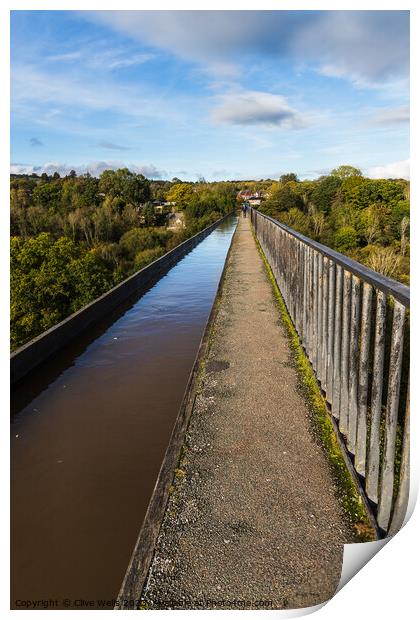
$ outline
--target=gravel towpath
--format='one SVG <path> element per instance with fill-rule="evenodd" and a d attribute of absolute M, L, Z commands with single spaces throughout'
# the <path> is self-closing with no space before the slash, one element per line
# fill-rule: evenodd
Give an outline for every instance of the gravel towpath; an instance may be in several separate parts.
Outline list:
<path fill-rule="evenodd" d="M 340 579 L 344 543 L 354 541 L 352 530 L 344 515 L 326 455 L 311 430 L 310 410 L 300 391 L 287 336 L 266 271 L 251 232 L 249 220 L 241 217 L 229 257 L 209 352 L 186 438 L 182 456 L 166 511 L 144 595 L 144 606 L 153 609 L 275 609 L 305 607 L 321 603 L 332 596 Z"/>

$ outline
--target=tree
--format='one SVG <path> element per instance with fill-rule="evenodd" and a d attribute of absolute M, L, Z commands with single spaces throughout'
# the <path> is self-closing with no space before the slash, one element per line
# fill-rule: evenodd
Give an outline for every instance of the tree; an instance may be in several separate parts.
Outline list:
<path fill-rule="evenodd" d="M 360 212 L 360 229 L 361 235 L 365 238 L 368 245 L 380 241 L 383 243 L 390 241 L 389 230 L 389 210 L 383 204 L 373 204 Z"/>
<path fill-rule="evenodd" d="M 75 241 L 77 236 L 78 229 L 80 228 L 79 221 L 80 223 L 80 210 L 76 210 L 69 213 L 67 217 L 70 227 L 73 241 Z"/>
<path fill-rule="evenodd" d="M 33 194 L 33 199 L 34 203 L 48 210 L 52 213 L 60 211 L 61 199 L 61 186 L 58 184 L 47 182 L 49 183 L 41 183 L 34 189 Z"/>
<path fill-rule="evenodd" d="M 19 234 L 25 238 L 28 234 L 27 210 L 31 202 L 31 197 L 29 192 L 25 189 L 21 188 L 18 185 L 18 188 L 12 188 L 10 198 L 11 220 L 11 230 L 12 234 Z"/>
<path fill-rule="evenodd" d="M 401 256 L 405 256 L 407 250 L 408 242 L 408 236 L 410 223 L 410 219 L 406 216 L 404 216 L 400 224 L 400 240 Z"/>
<path fill-rule="evenodd" d="M 108 196 L 104 201 L 100 207 L 95 210 L 92 216 L 92 220 L 94 227 L 94 235 L 95 241 L 117 241 L 120 235 L 119 214 L 118 210 L 113 208 L 113 200 Z"/>
<path fill-rule="evenodd" d="M 401 258 L 398 256 L 393 248 L 389 247 L 372 246 L 369 250 L 369 253 L 366 262 L 369 267 L 375 271 L 389 277 L 395 277 L 398 273 L 400 268 Z"/>
<path fill-rule="evenodd" d="M 342 165 L 330 171 L 331 176 L 335 176 L 343 180 L 344 179 L 354 177 L 363 177 L 361 170 L 350 165 Z"/>
<path fill-rule="evenodd" d="M 401 230 L 401 222 L 405 217 L 408 218 L 410 217 L 410 202 L 407 200 L 402 200 L 391 206 L 390 215 L 390 224 L 393 234 L 396 239 L 400 238 Z"/>
<path fill-rule="evenodd" d="M 162 255 L 163 251 L 162 247 L 156 247 L 152 249 L 147 249 L 136 254 L 133 265 L 133 270 L 134 272 L 139 270 L 158 258 Z"/>
<path fill-rule="evenodd" d="M 127 259 L 132 260 L 135 256 L 137 254 L 147 249 L 151 249 L 159 245 L 159 238 L 147 229 L 137 227 L 132 229 L 124 234 L 121 238 L 119 242 L 120 247 L 123 254 Z"/>
<path fill-rule="evenodd" d="M 17 346 L 32 337 L 47 329 L 101 294 L 111 286 L 112 280 L 103 265 L 88 251 L 68 238 L 62 237 L 56 240 L 48 233 L 43 233 L 26 241 L 13 236 L 11 242 L 11 333 L 13 346 Z"/>
<path fill-rule="evenodd" d="M 286 173 L 282 175 L 281 174 L 279 181 L 280 183 L 284 184 L 292 181 L 294 182 L 298 182 L 299 180 L 296 174 L 294 173 Z"/>
<path fill-rule="evenodd" d="M 297 208 L 293 208 L 288 211 L 280 214 L 280 219 L 283 223 L 297 231 L 305 235 L 310 235 L 310 221 L 307 215 Z"/>
<path fill-rule="evenodd" d="M 152 203 L 148 202 L 144 208 L 143 211 L 144 220 L 145 226 L 149 227 L 155 225 L 156 220 L 155 215 L 154 207 Z"/>
<path fill-rule="evenodd" d="M 313 229 L 316 236 L 318 238 L 320 237 L 324 229 L 326 221 L 325 215 L 323 212 L 317 211 L 313 205 L 310 205 L 309 210 L 309 215 L 312 222 Z"/>
<path fill-rule="evenodd" d="M 312 194 L 311 200 L 319 211 L 326 213 L 330 212 L 332 204 L 337 195 L 337 193 L 341 186 L 341 180 L 336 176 L 327 176 L 318 181 L 317 185 Z"/>
<path fill-rule="evenodd" d="M 357 177 L 358 178 L 348 178 L 343 182 L 341 190 L 347 203 L 358 209 L 363 209 L 374 203 L 378 203 L 386 204 L 391 207 L 399 202 L 404 200 L 404 190 L 403 186 L 396 182 L 385 179 L 380 179 L 376 180 Z"/>
<path fill-rule="evenodd" d="M 264 203 L 261 210 L 268 214 L 273 214 L 294 209 L 303 209 L 303 203 L 302 199 L 288 184 L 284 185 L 280 183 L 275 183 L 271 188 L 269 197 Z"/>
<path fill-rule="evenodd" d="M 358 243 L 358 237 L 357 233 L 355 229 L 349 226 L 340 229 L 336 232 L 335 237 L 335 245 L 336 249 L 340 252 L 347 252 L 357 247 Z"/>
<path fill-rule="evenodd" d="M 174 202 L 176 206 L 184 210 L 194 196 L 194 190 L 191 183 L 177 183 L 170 189 L 166 196 L 166 200 L 169 202 Z"/>
<path fill-rule="evenodd" d="M 99 190 L 112 198 L 120 198 L 124 204 L 131 204 L 137 207 L 149 200 L 151 196 L 150 189 L 150 183 L 143 175 L 130 172 L 127 168 L 115 170 L 106 170 L 100 175 L 99 184 Z"/>

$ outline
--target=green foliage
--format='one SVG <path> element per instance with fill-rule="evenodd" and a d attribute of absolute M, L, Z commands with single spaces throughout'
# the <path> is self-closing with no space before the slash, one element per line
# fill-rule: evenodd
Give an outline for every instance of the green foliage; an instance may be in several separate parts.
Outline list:
<path fill-rule="evenodd" d="M 319 181 L 312 193 L 311 199 L 316 208 L 320 211 L 327 214 L 330 212 L 333 201 L 336 197 L 337 193 L 341 186 L 341 181 L 339 177 L 333 176 L 328 176 Z"/>
<path fill-rule="evenodd" d="M 116 170 L 105 170 L 101 175 L 99 179 L 99 190 L 104 193 L 114 198 L 120 198 L 125 203 L 131 204 L 138 207 L 139 205 L 148 201 L 151 196 L 149 181 L 141 174 L 130 172 L 127 168 Z"/>
<path fill-rule="evenodd" d="M 288 211 L 292 209 L 303 209 L 303 200 L 294 190 L 289 183 L 285 184 L 278 183 L 273 185 L 270 191 L 269 197 L 267 199 L 264 204 L 265 212 L 271 215 L 285 211 Z"/>
<path fill-rule="evenodd" d="M 376 243 L 387 244 L 393 241 L 392 231 L 390 225 L 390 209 L 384 205 L 375 203 L 360 211 L 358 219 L 360 232 L 367 244 Z"/>
<path fill-rule="evenodd" d="M 368 179 L 363 177 L 358 169 L 351 166 L 340 166 L 332 171 L 331 175 L 322 177 L 314 181 L 297 181 L 292 180 L 272 184 L 268 189 L 260 210 L 301 233 L 370 266 L 380 272 L 391 276 L 407 284 L 409 280 L 410 225 L 409 183 L 402 180 Z"/>
<path fill-rule="evenodd" d="M 77 176 L 74 172 L 61 179 L 58 175 L 11 176 L 11 184 L 11 290 L 11 332 L 13 349 L 60 321 L 136 271 L 143 267 L 234 208 L 237 188 L 229 183 L 211 184 L 203 182 L 183 184 L 179 181 L 150 181 L 126 169 L 104 171 L 98 179 L 88 174 Z M 179 197 L 186 212 L 186 227 L 175 231 L 166 229 L 169 207 L 156 210 L 152 200 L 162 200 L 169 191 Z"/>
<path fill-rule="evenodd" d="M 393 181 L 382 179 L 376 180 L 353 177 L 343 182 L 342 191 L 345 201 L 357 209 L 363 209 L 374 203 L 381 204 L 385 204 L 392 206 L 399 202 L 404 200 L 404 193 L 403 186 Z"/>
<path fill-rule="evenodd" d="M 168 202 L 174 202 L 179 209 L 185 209 L 190 202 L 193 198 L 194 192 L 192 184 L 188 183 L 175 183 L 165 197 Z"/>
<path fill-rule="evenodd" d="M 60 205 L 61 188 L 59 184 L 53 183 L 44 183 L 39 185 L 34 189 L 33 194 L 33 200 L 34 204 L 46 208 L 51 212 L 59 211 Z"/>
<path fill-rule="evenodd" d="M 294 173 L 284 173 L 286 174 L 281 175 L 279 181 L 280 183 L 284 184 L 292 181 L 293 182 L 298 182 L 298 178 L 296 174 Z"/>
<path fill-rule="evenodd" d="M 148 202 L 143 210 L 143 212 L 144 222 L 146 226 L 153 226 L 156 222 L 155 211 L 152 203 Z"/>
<path fill-rule="evenodd" d="M 392 231 L 394 237 L 400 240 L 401 236 L 401 223 L 404 218 L 410 218 L 410 204 L 409 200 L 402 200 L 395 203 L 391 206 L 389 218 Z"/>
<path fill-rule="evenodd" d="M 134 271 L 138 271 L 161 256 L 166 251 L 161 247 L 156 247 L 156 248 L 144 250 L 136 254 L 134 261 Z"/>
<path fill-rule="evenodd" d="M 310 221 L 307 215 L 297 208 L 292 208 L 291 210 L 286 212 L 282 212 L 279 216 L 279 220 L 291 228 L 307 236 L 311 233 L 310 225 Z"/>
<path fill-rule="evenodd" d="M 15 236 L 11 240 L 11 334 L 12 346 L 15 347 L 42 332 L 104 292 L 112 283 L 104 267 L 97 261 L 92 253 L 65 237 L 54 240 L 49 233 L 43 233 L 26 241 Z"/>
<path fill-rule="evenodd" d="M 211 187 L 206 186 L 199 192 L 194 193 L 185 209 L 187 221 L 187 226 L 206 217 L 208 218 L 208 224 L 225 214 L 231 211 L 235 208 L 236 193 L 233 189 L 223 184 L 218 185 Z"/>
<path fill-rule="evenodd" d="M 158 247 L 165 248 L 168 241 L 172 237 L 173 233 L 164 229 L 162 230 L 158 230 L 151 228 L 141 228 L 137 227 L 130 230 L 123 235 L 119 241 L 119 245 L 121 252 L 127 259 L 132 260 L 138 253 Z"/>
<path fill-rule="evenodd" d="M 354 167 L 349 165 L 342 165 L 337 168 L 333 169 L 330 174 L 341 179 L 345 179 L 355 177 L 362 177 L 362 173 L 360 169 Z"/>
<path fill-rule="evenodd" d="M 343 253 L 347 252 L 357 247 L 358 243 L 358 236 L 356 231 L 352 226 L 347 226 L 339 229 L 335 234 L 335 246 L 337 250 Z"/>

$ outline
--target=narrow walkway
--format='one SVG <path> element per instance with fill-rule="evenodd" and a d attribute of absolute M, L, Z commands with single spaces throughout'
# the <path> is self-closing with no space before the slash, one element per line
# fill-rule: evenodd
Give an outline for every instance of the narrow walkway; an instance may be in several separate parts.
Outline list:
<path fill-rule="evenodd" d="M 310 430 L 310 411 L 298 388 L 298 381 L 285 331 L 268 277 L 251 232 L 249 220 L 241 218 L 233 243 L 215 324 L 215 331 L 204 374 L 202 390 L 195 403 L 183 456 L 165 516 L 145 595 L 145 605 L 150 608 L 172 609 L 287 608 L 312 606 L 333 596 L 341 574 L 343 542 L 352 542 L 352 531 L 343 514 L 326 457 Z"/>

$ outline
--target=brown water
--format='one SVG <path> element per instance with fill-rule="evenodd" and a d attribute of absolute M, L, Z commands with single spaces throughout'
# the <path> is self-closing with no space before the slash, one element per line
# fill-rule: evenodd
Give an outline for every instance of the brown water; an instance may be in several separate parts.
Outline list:
<path fill-rule="evenodd" d="M 34 601 L 37 608 L 101 608 L 118 594 L 154 485 L 214 297 L 237 219 L 231 217 L 188 254 L 132 306 L 122 312 L 109 327 L 97 328 L 64 351 L 53 363 L 42 368 L 20 386 L 12 397 L 14 412 L 11 437 L 11 552 L 12 608 L 27 607 Z"/>

